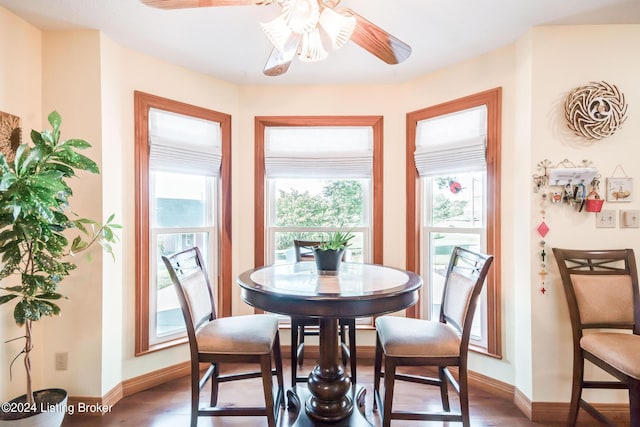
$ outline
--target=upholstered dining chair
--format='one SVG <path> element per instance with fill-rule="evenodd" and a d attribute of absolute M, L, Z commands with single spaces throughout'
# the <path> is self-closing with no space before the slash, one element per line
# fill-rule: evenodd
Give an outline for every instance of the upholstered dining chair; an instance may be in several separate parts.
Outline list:
<path fill-rule="evenodd" d="M 454 421 L 461 422 L 465 427 L 470 425 L 467 368 L 468 348 L 472 323 L 478 299 L 484 282 L 493 260 L 493 256 L 475 252 L 459 247 L 455 247 L 451 256 L 446 275 L 439 317 L 439 321 L 434 321 L 394 316 L 382 316 L 376 319 L 377 338 L 374 365 L 374 408 L 378 407 L 382 415 L 382 427 L 389 427 L 392 419 L 406 420 Z M 420 411 L 394 411 L 392 407 L 395 380 L 399 380 L 439 387 L 444 411 L 436 413 Z M 421 375 L 409 375 L 395 372 L 399 366 L 437 367 L 438 378 Z M 460 404 L 460 413 L 451 412 L 449 401 L 447 381 L 458 392 Z M 458 366 L 458 381 L 453 377 L 447 367 Z M 380 378 L 384 376 L 384 403 L 381 397 L 380 388 Z M 382 368 L 384 358 L 384 371 Z"/>
<path fill-rule="evenodd" d="M 302 366 L 304 361 L 304 356 L 305 336 L 317 336 L 319 333 L 319 319 L 294 316 L 291 319 L 291 359 L 292 387 L 298 382 L 306 382 L 308 377 L 297 377 L 297 368 Z M 357 380 L 356 375 L 356 327 L 355 318 L 339 318 L 340 341 L 343 363 L 346 367 L 348 361 L 350 367 L 351 382 L 355 384 Z M 314 261 L 313 248 L 321 243 L 320 241 L 294 240 L 295 258 L 297 262 Z M 348 344 L 346 341 L 346 335 L 348 332 Z M 343 262 L 345 256 L 343 253 Z"/>
<path fill-rule="evenodd" d="M 196 427 L 198 416 L 266 416 L 269 427 L 275 427 L 280 409 L 284 405 L 283 388 L 283 375 L 277 317 L 265 314 L 217 318 L 212 292 L 201 254 L 198 248 L 192 248 L 175 254 L 169 257 L 162 257 L 177 292 L 186 326 L 190 349 L 191 369 L 191 426 Z M 220 383 L 262 377 L 265 406 L 261 407 L 218 407 L 218 389 Z M 260 367 L 260 371 L 220 375 L 220 363 L 254 363 Z M 200 408 L 200 391 L 209 379 L 212 384 L 209 408 Z M 276 375 L 278 385 L 275 400 L 273 393 L 272 375 Z M 208 363 L 208 368 L 201 378 L 200 374 L 200 363 Z"/>
<path fill-rule="evenodd" d="M 553 248 L 553 253 L 557 262 L 569 310 L 573 339 L 573 378 L 571 400 L 568 421 L 569 426 L 575 426 L 580 406 L 600 422 L 611 426 L 615 425 L 593 406 L 582 398 L 582 389 L 628 389 L 631 427 L 640 427 L 640 301 L 637 271 L 633 249 L 601 250 L 576 250 Z M 584 380 L 584 363 L 586 359 L 616 378 L 616 381 L 606 381 Z"/>

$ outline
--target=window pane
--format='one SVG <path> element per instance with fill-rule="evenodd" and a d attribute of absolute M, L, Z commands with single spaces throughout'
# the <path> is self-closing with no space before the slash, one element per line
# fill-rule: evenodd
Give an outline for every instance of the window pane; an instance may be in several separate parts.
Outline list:
<path fill-rule="evenodd" d="M 364 225 L 368 222 L 365 212 L 364 199 L 368 189 L 368 179 L 344 179 L 340 180 L 320 179 L 274 179 L 273 184 L 275 188 L 275 218 L 271 219 L 272 225 L 286 227 L 351 227 Z"/>
<path fill-rule="evenodd" d="M 326 238 L 326 233 L 319 231 L 300 232 L 284 231 L 280 232 L 276 230 L 275 235 L 276 246 L 275 257 L 275 263 L 292 263 L 296 262 L 293 240 L 320 241 Z M 347 248 L 345 260 L 349 262 L 364 262 L 364 232 L 352 231 L 355 236 L 350 242 L 352 244 Z"/>
<path fill-rule="evenodd" d="M 153 186 L 152 192 L 155 196 L 154 208 L 151 214 L 152 227 L 159 228 L 200 227 L 211 225 L 208 203 L 212 202 L 210 191 L 212 178 L 205 176 L 173 173 L 154 171 L 152 180 Z"/>
<path fill-rule="evenodd" d="M 156 317 L 156 336 L 160 336 L 182 331 L 185 327 L 178 298 L 167 270 L 162 260 L 162 256 L 168 256 L 174 253 L 196 246 L 201 250 L 205 264 L 208 259 L 208 253 L 209 233 L 205 232 L 198 233 L 183 233 L 161 234 L 157 235 L 157 257 L 156 282 L 157 286 L 156 291 L 156 305 L 155 309 Z"/>
<path fill-rule="evenodd" d="M 480 251 L 480 235 L 467 233 L 453 233 L 429 232 L 429 248 L 428 252 L 429 260 L 428 264 L 430 267 L 428 285 L 430 307 L 429 318 L 432 320 L 437 320 L 439 316 L 446 273 L 453 249 L 458 246 L 474 251 Z M 480 335 L 480 322 L 474 320 L 474 325 L 472 328 L 472 335 Z M 476 310 L 476 318 L 480 311 Z"/>
<path fill-rule="evenodd" d="M 472 172 L 446 176 L 439 176 L 426 180 L 431 199 L 431 211 L 425 211 L 426 216 L 425 223 L 434 227 L 463 228 L 476 228 L 483 227 L 485 222 L 484 214 L 485 172 Z"/>

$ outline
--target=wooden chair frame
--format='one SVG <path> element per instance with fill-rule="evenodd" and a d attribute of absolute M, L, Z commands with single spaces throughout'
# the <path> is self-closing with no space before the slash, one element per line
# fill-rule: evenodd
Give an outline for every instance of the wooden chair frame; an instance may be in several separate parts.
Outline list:
<path fill-rule="evenodd" d="M 307 382 L 307 376 L 297 376 L 297 369 L 303 365 L 304 357 L 305 336 L 319 336 L 319 320 L 305 317 L 291 316 L 291 360 L 292 386 L 295 386 L 297 382 Z M 356 383 L 357 368 L 356 337 L 356 325 L 355 318 L 339 318 L 339 326 L 340 344 L 344 366 L 349 362 L 351 379 L 352 383 Z M 302 249 L 312 249 L 320 244 L 320 241 L 294 240 L 294 245 L 296 262 L 310 261 L 314 261 L 313 253 L 303 253 Z M 349 339 L 348 344 L 346 341 L 347 332 Z"/>
<path fill-rule="evenodd" d="M 553 248 L 553 252 L 558 265 L 568 305 L 573 337 L 573 374 L 571 400 L 567 425 L 575 427 L 580 406 L 595 419 L 608 426 L 616 425 L 593 406 L 582 398 L 582 389 L 628 389 L 631 427 L 640 427 L 640 381 L 618 370 L 607 361 L 583 349 L 580 343 L 585 330 L 594 329 L 602 330 L 621 329 L 631 330 L 634 335 L 640 335 L 640 301 L 637 269 L 633 249 L 601 250 L 576 250 Z M 586 323 L 582 320 L 577 297 L 571 275 L 630 275 L 633 300 L 633 323 Z M 604 381 L 584 380 L 584 360 L 588 360 L 617 379 L 619 381 Z M 609 307 L 603 307 L 604 311 Z"/>
<path fill-rule="evenodd" d="M 459 356 L 455 357 L 416 356 L 410 357 L 389 355 L 384 352 L 379 333 L 377 334 L 374 364 L 374 409 L 378 408 L 382 414 L 382 427 L 389 427 L 392 419 L 403 420 L 446 421 L 462 422 L 465 427 L 470 426 L 467 367 L 469 339 L 475 311 L 484 282 L 493 260 L 493 256 L 474 252 L 457 246 L 453 251 L 447 271 L 443 293 L 439 322 L 449 324 L 457 331 L 460 338 Z M 392 405 L 395 380 L 439 387 L 444 412 L 393 411 Z M 461 325 L 447 314 L 445 301 L 450 291 L 449 286 L 452 271 L 474 282 L 466 312 Z M 428 366 L 437 367 L 438 378 L 418 375 L 401 374 L 396 372 L 398 366 Z M 461 413 L 451 412 L 448 396 L 448 383 L 450 383 L 459 396 Z M 458 366 L 458 379 L 457 382 L 447 367 Z M 382 400 L 380 390 L 380 380 L 384 376 L 384 401 Z M 430 321 L 415 319 L 416 327 Z M 384 371 L 381 369 L 384 358 Z"/>
<path fill-rule="evenodd" d="M 175 254 L 169 257 L 162 257 L 175 287 L 182 310 L 190 346 L 191 376 L 191 427 L 196 427 L 198 416 L 267 416 L 268 427 L 275 427 L 280 414 L 280 407 L 284 407 L 283 374 L 279 333 L 276 332 L 271 353 L 263 354 L 241 354 L 235 353 L 225 354 L 200 352 L 196 338 L 196 331 L 205 324 L 217 319 L 212 291 L 199 249 L 195 247 Z M 265 407 L 217 407 L 219 389 L 220 383 L 262 377 Z M 209 315 L 199 319 L 194 319 L 181 279 L 198 270 L 203 270 L 211 308 Z M 221 363 L 257 363 L 261 368 L 257 371 L 220 375 L 220 367 Z M 200 409 L 200 391 L 209 380 L 211 380 L 211 390 L 210 407 Z M 277 376 L 278 389 L 274 400 L 272 376 Z M 200 377 L 200 363 L 205 363 L 209 365 L 205 373 Z"/>

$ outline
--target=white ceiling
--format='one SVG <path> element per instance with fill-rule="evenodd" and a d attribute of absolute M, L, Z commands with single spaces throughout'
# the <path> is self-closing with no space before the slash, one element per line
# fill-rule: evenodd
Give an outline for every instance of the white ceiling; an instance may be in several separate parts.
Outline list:
<path fill-rule="evenodd" d="M 88 28 L 101 30 L 118 44 L 230 82 L 241 84 L 379 84 L 401 82 L 512 43 L 532 26 L 548 24 L 640 24 L 640 0 L 343 0 L 338 7 L 348 7 L 410 45 L 413 50 L 409 59 L 399 65 L 388 65 L 351 42 L 338 51 L 329 50 L 329 58 L 321 62 L 308 64 L 295 59 L 287 73 L 278 77 L 266 77 L 261 72 L 272 48 L 257 23 L 269 21 L 280 14 L 279 6 L 233 6 L 172 10 L 162 10 L 148 7 L 136 0 L 0 0 L 1 5 L 42 29 Z"/>

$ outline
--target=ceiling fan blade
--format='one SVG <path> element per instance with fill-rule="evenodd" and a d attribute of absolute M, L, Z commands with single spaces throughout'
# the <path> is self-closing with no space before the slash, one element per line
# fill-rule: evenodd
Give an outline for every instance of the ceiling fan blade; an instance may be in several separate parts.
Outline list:
<path fill-rule="evenodd" d="M 259 0 L 141 0 L 141 2 L 148 6 L 164 9 L 170 9 L 193 8 L 200 7 L 223 6 L 231 6 L 252 5 L 264 3 Z"/>
<path fill-rule="evenodd" d="M 284 51 L 282 52 L 275 48 L 273 48 L 263 70 L 263 73 L 268 76 L 278 76 L 286 73 L 291 63 L 297 52 L 301 37 L 294 35 L 286 42 Z"/>
<path fill-rule="evenodd" d="M 351 38 L 351 40 L 378 58 L 389 64 L 397 64 L 407 59 L 411 53 L 411 47 L 350 9 L 346 8 L 342 10 L 356 18 L 356 26 Z"/>

